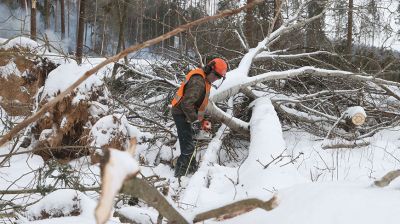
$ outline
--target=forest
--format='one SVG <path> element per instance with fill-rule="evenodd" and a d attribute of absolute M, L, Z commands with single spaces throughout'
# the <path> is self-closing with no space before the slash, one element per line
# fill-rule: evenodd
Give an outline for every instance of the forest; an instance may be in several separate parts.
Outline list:
<path fill-rule="evenodd" d="M 394 0 L 90 0 L 0 0 L 0 223 L 62 224 L 67 223 L 206 223 L 353 224 L 398 223 L 400 216 L 400 149 L 400 2 Z M 180 86 L 190 83 L 188 73 L 197 68 L 205 72 L 215 58 L 223 59 L 228 71 L 210 84 L 205 111 L 210 127 L 206 129 L 207 137 L 192 139 L 194 171 L 176 176 L 183 153 L 181 131 L 175 118 L 173 101 Z M 209 80 L 207 71 L 204 80 Z"/>

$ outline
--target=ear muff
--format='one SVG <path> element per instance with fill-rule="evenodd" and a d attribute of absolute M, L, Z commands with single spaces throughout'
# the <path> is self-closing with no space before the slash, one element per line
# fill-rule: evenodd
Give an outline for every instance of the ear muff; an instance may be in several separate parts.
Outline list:
<path fill-rule="evenodd" d="M 211 61 L 210 63 L 205 66 L 203 70 L 204 70 L 204 71 L 207 75 L 211 73 L 211 72 L 214 68 L 215 64 L 215 61 Z"/>

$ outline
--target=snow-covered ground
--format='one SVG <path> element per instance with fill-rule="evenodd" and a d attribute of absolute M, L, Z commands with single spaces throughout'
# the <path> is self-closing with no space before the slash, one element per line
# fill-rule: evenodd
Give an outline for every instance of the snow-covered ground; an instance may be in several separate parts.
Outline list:
<path fill-rule="evenodd" d="M 390 171 L 399 167 L 399 129 L 384 130 L 372 137 L 370 146 L 356 149 L 323 150 L 321 146 L 324 140 L 304 132 L 293 130 L 282 133 L 280 123 L 268 98 L 261 98 L 254 103 L 251 125 L 252 136 L 247 159 L 235 167 L 218 166 L 213 159 L 207 158 L 212 162 L 192 176 L 184 177 L 179 185 L 177 179 L 173 177 L 173 170 L 168 166 L 161 164 L 151 167 L 141 167 L 143 175 L 150 175 L 154 173 L 166 178 L 170 183 L 169 199 L 179 197 L 176 205 L 189 220 L 199 213 L 226 204 L 246 198 L 256 198 L 267 200 L 276 194 L 279 203 L 276 209 L 268 212 L 257 209 L 221 223 L 294 223 L 306 224 L 315 223 L 353 223 L 365 224 L 374 223 L 397 223 L 400 218 L 400 180 L 394 181 L 386 188 L 377 188 L 372 185 L 373 181 Z M 93 213 L 98 198 L 92 191 L 88 196 L 78 191 L 65 189 L 49 194 L 39 202 L 29 207 L 27 213 L 23 215 L 28 219 L 20 223 L 62 224 L 67 223 L 95 223 Z M 12 180 L 18 180 L 10 189 L 33 188 L 37 186 L 28 183 L 34 177 L 24 174 L 44 166 L 41 157 L 25 155 L 13 156 L 8 168 L 1 168 L 1 189 L 9 188 Z M 123 206 L 119 212 L 143 223 L 152 223 L 156 218 L 156 210 L 146 207 L 129 207 Z M 267 168 L 263 167 L 276 157 L 303 152 L 297 160 L 291 162 L 288 158 L 272 163 Z M 33 222 L 29 220 L 40 215 L 44 210 L 51 214 L 55 214 L 53 218 Z M 70 217 L 56 217 L 58 210 L 68 215 L 75 209 L 79 209 L 81 215 Z M 24 204 L 40 199 L 40 194 L 25 199 Z M 207 150 L 213 151 L 213 147 L 218 147 L 219 141 L 212 141 Z M 84 164 L 82 159 L 70 163 L 75 164 Z M 119 223 L 118 219 L 114 218 L 107 223 Z M 11 200 L 11 196 L 2 196 L 2 200 Z M 208 220 L 203 223 L 217 223 L 217 220 Z M 9 145 L 1 148 L 1 152 L 6 152 Z M 194 178 L 198 175 L 204 175 L 204 179 Z"/>

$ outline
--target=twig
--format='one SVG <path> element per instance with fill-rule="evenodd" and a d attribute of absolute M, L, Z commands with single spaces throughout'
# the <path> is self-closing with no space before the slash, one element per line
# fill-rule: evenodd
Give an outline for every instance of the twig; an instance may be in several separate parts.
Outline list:
<path fill-rule="evenodd" d="M 39 193 L 43 193 L 52 192 L 56 190 L 69 189 L 71 188 L 38 188 L 36 189 L 32 189 L 14 190 L 0 190 L 0 194 L 4 195 L 17 194 L 26 194 Z M 100 189 L 100 187 L 93 187 L 89 188 L 81 188 L 75 190 L 84 191 L 99 191 Z"/>
<path fill-rule="evenodd" d="M 84 149 L 82 148 L 91 149 L 102 149 L 101 147 L 85 146 L 59 146 L 57 147 L 50 147 L 36 148 L 36 149 L 19 152 L 9 153 L 0 155 L 0 158 L 3 157 L 18 155 L 23 154 L 35 152 L 45 150 L 52 150 L 69 149 Z"/>
<path fill-rule="evenodd" d="M 156 125 L 157 126 L 161 129 L 169 133 L 171 136 L 176 137 L 177 137 L 173 132 L 166 128 L 164 126 L 153 120 L 143 116 L 141 116 L 135 111 L 129 107 L 126 103 L 119 99 L 115 97 L 114 98 L 112 98 L 121 104 L 130 111 L 130 112 L 135 114 L 139 118 Z"/>
<path fill-rule="evenodd" d="M 322 146 L 322 149 L 328 149 L 345 148 L 349 148 L 364 147 L 370 145 L 370 143 L 368 142 L 356 143 L 356 142 L 352 144 L 340 144 L 326 145 Z"/>

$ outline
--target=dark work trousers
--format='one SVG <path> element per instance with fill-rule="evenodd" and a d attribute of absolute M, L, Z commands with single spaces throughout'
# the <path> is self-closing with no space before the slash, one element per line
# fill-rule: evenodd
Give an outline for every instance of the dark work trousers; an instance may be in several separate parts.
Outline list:
<path fill-rule="evenodd" d="M 191 156 L 193 154 L 195 146 L 194 147 L 193 136 L 193 131 L 190 123 L 187 122 L 186 119 L 185 115 L 173 114 L 172 115 L 174 120 L 177 128 L 179 143 L 180 145 L 181 155 L 187 156 Z"/>

